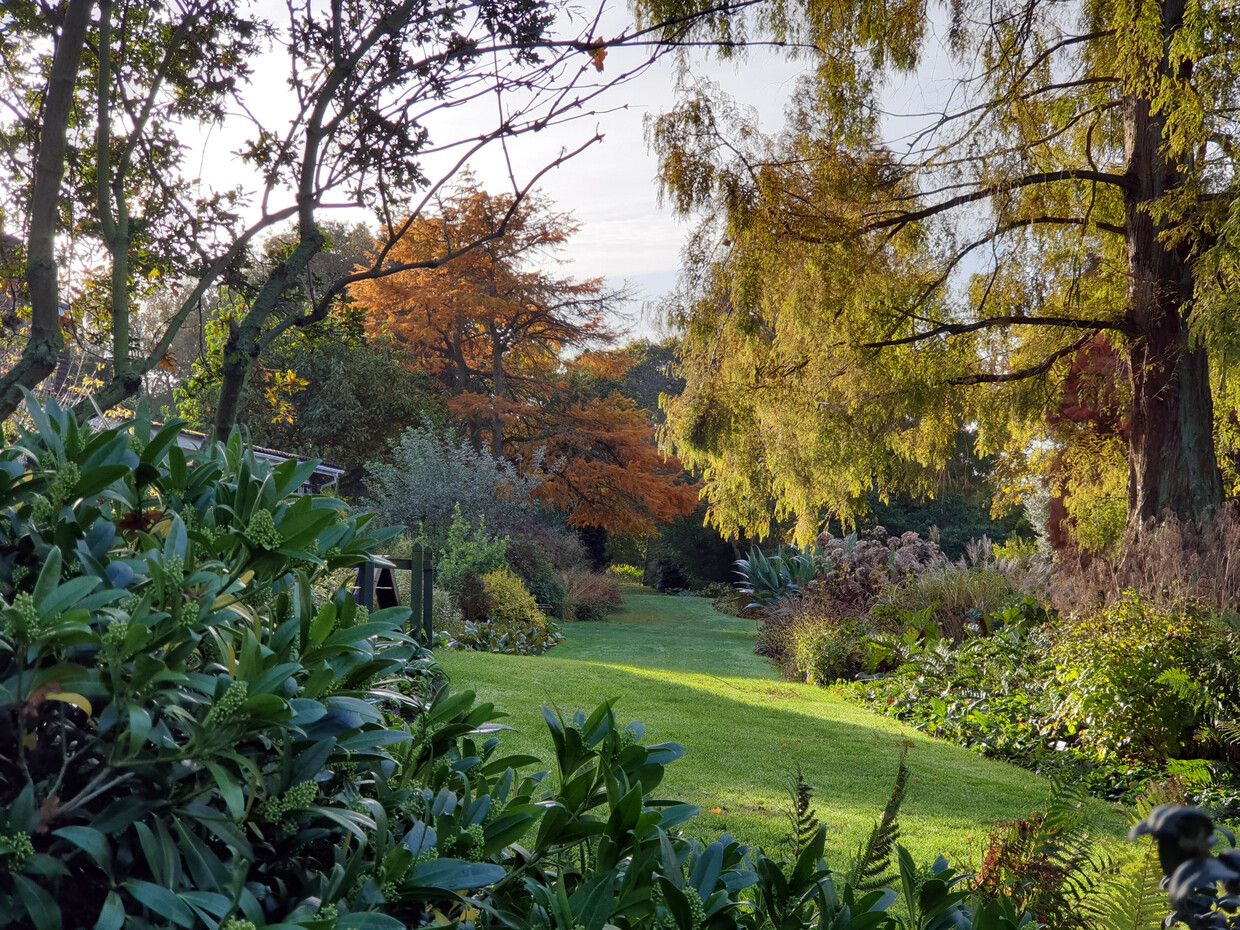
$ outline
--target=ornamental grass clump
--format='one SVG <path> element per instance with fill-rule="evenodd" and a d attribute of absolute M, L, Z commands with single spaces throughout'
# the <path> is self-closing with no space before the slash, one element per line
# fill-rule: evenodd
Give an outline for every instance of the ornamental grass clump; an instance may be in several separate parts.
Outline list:
<path fill-rule="evenodd" d="M 1119 554 L 1095 554 L 1072 548 L 1059 553 L 1049 587 L 1052 600 L 1064 611 L 1084 611 L 1121 602 L 1132 592 L 1163 610 L 1197 612 L 1240 612 L 1240 508 L 1234 502 L 1193 522 L 1166 513 L 1159 521 L 1151 521 L 1125 541 Z"/>
<path fill-rule="evenodd" d="M 580 622 L 604 622 L 610 613 L 625 602 L 617 581 L 604 574 L 583 569 L 569 569 L 561 572 L 559 576 L 565 591 L 562 612 L 564 620 Z"/>

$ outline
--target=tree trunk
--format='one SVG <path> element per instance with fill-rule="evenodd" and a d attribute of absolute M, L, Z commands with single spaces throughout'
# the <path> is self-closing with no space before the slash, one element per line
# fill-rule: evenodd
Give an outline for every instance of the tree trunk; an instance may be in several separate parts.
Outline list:
<path fill-rule="evenodd" d="M 26 275 L 31 313 L 31 321 L 26 343 L 19 361 L 0 379 L 0 419 L 6 419 L 24 399 L 20 388 L 33 388 L 55 369 L 63 343 L 60 316 L 58 271 L 55 259 L 55 237 L 57 230 L 67 142 L 67 127 L 72 109 L 78 71 L 90 23 L 93 0 L 71 0 L 64 14 L 63 26 L 57 39 L 41 114 L 34 177 L 31 193 Z"/>
<path fill-rule="evenodd" d="M 238 420 L 245 389 L 264 347 L 263 334 L 283 294 L 304 272 L 311 259 L 321 250 L 326 238 L 320 229 L 314 227 L 302 233 L 301 240 L 286 261 L 272 270 L 256 298 L 239 323 L 230 326 L 230 333 L 223 350 L 221 385 L 215 413 L 214 428 L 217 438 L 226 438 Z"/>
<path fill-rule="evenodd" d="M 492 391 L 493 403 L 491 419 L 491 455 L 498 460 L 503 459 L 503 425 L 500 408 L 503 402 L 506 387 L 503 360 L 505 348 L 498 334 L 497 327 L 492 327 Z"/>
<path fill-rule="evenodd" d="M 1179 183 L 1179 171 L 1164 155 L 1165 117 L 1152 111 L 1146 96 L 1130 92 L 1124 99 L 1124 114 L 1127 186 L 1125 190 L 1126 238 L 1129 278 L 1127 322 L 1131 328 L 1128 357 L 1132 402 L 1130 423 L 1128 520 L 1130 533 L 1167 510 L 1187 520 L 1223 505 L 1223 489 L 1213 441 L 1213 408 L 1207 355 L 1204 348 L 1191 346 L 1186 323 L 1193 299 L 1194 279 L 1187 255 L 1180 249 L 1166 247 L 1159 237 L 1166 230 L 1151 216 L 1151 207 Z M 1170 33 L 1183 18 L 1183 0 L 1165 0 L 1165 22 Z"/>

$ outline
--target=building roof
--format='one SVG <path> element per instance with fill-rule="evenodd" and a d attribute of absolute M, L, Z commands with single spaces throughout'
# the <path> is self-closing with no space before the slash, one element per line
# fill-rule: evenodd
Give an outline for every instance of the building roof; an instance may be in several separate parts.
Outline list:
<path fill-rule="evenodd" d="M 345 475 L 345 469 L 337 465 L 297 453 L 286 452 L 251 443 L 250 448 L 256 457 L 271 462 L 280 463 L 291 460 L 304 462 L 317 461 L 316 473 L 331 476 L 333 480 Z M 182 427 L 178 435 L 178 444 L 187 451 L 198 451 L 208 439 L 207 433 Z M 114 425 L 111 421 L 116 421 L 115 425 L 133 419 L 132 411 L 122 410 L 109 415 L 103 427 Z M 152 427 L 157 429 L 165 425 L 160 421 L 152 421 Z"/>

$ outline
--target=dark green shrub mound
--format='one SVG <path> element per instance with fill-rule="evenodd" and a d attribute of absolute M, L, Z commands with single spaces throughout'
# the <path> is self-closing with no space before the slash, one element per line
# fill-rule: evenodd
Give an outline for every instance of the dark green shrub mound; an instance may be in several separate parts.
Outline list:
<path fill-rule="evenodd" d="M 28 401 L 35 428 L 0 454 L 0 587 L 5 605 L 0 640 L 0 830 L 10 842 L 0 889 L 0 925 L 85 927 L 208 926 L 237 914 L 257 924 L 278 920 L 323 927 L 327 915 L 365 909 L 381 892 L 362 877 L 376 869 L 371 838 L 381 817 L 360 788 L 392 761 L 385 747 L 421 738 L 408 727 L 392 730 L 384 708 L 420 708 L 428 691 L 432 663 L 399 629 L 405 610 L 362 616 L 345 590 L 316 605 L 310 586 L 327 572 L 365 560 L 381 538 L 333 499 L 291 496 L 314 468 L 294 461 L 269 470 L 245 450 L 238 434 L 189 461 L 176 443 L 176 424 L 153 433 L 149 422 L 93 433 L 53 406 L 44 412 Z"/>

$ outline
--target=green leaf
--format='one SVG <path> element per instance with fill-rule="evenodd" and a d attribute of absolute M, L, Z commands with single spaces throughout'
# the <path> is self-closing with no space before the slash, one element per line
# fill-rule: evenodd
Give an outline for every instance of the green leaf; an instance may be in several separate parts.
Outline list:
<path fill-rule="evenodd" d="M 126 882 L 122 886 L 142 905 L 163 919 L 169 920 L 181 927 L 192 928 L 196 919 L 192 910 L 169 889 L 147 882 L 134 880 Z"/>
<path fill-rule="evenodd" d="M 53 831 L 53 835 L 65 840 L 84 852 L 102 869 L 107 871 L 111 860 L 110 848 L 106 837 L 98 830 L 88 826 L 79 825 L 77 826 L 67 826 Z"/>
<path fill-rule="evenodd" d="M 10 876 L 25 909 L 35 926 L 36 930 L 62 930 L 62 915 L 59 907 L 48 892 L 25 876 L 16 872 L 11 872 Z"/>
<path fill-rule="evenodd" d="M 715 842 L 706 847 L 697 857 L 689 880 L 690 884 L 697 890 L 702 900 L 706 900 L 714 891 L 720 874 L 722 870 L 723 848 L 719 842 Z"/>
<path fill-rule="evenodd" d="M 134 755 L 141 750 L 147 739 L 152 729 L 152 720 L 148 712 L 140 706 L 130 705 L 128 709 L 129 733 L 129 752 Z"/>
<path fill-rule="evenodd" d="M 36 607 L 40 608 L 41 614 L 43 604 L 59 584 L 62 572 L 63 558 L 59 547 L 54 546 L 50 549 L 40 572 L 33 591 L 33 597 Z"/>
<path fill-rule="evenodd" d="M 504 878 L 506 872 L 503 867 L 489 863 L 474 863 L 453 859 L 437 859 L 416 866 L 409 874 L 404 884 L 411 888 L 433 888 L 451 891 L 463 891 L 472 890 L 490 885 Z"/>
<path fill-rule="evenodd" d="M 368 912 L 364 913 L 357 913 L 338 918 L 334 926 L 340 930 L 406 930 L 407 925 L 403 922 L 392 917 L 377 912 Z"/>
<path fill-rule="evenodd" d="M 423 822 L 418 820 L 405 835 L 402 842 L 410 851 L 415 856 L 436 845 L 437 839 L 436 832 Z"/>
<path fill-rule="evenodd" d="M 173 557 L 185 559 L 188 551 L 188 536 L 185 525 L 179 515 L 173 513 L 165 541 L 163 552 L 165 560 Z"/>
<path fill-rule="evenodd" d="M 245 810 L 245 799 L 242 787 L 230 773 L 217 763 L 205 760 L 204 764 L 211 773 L 233 820 L 238 823 L 242 820 Z"/>
<path fill-rule="evenodd" d="M 572 910 L 576 918 L 575 924 L 580 924 L 587 930 L 601 930 L 612 914 L 615 907 L 615 886 L 618 873 L 614 871 L 609 871 L 576 889 L 571 898 Z"/>
<path fill-rule="evenodd" d="M 93 930 L 122 930 L 126 917 L 121 896 L 115 891 L 109 891 Z"/>
<path fill-rule="evenodd" d="M 377 729 L 359 733 L 340 742 L 340 747 L 351 752 L 365 752 L 388 746 L 407 743 L 413 739 L 409 732 L 401 730 Z"/>
<path fill-rule="evenodd" d="M 326 602 L 314 619 L 309 631 L 309 639 L 311 644 L 317 646 L 322 644 L 331 633 L 336 621 L 336 607 L 330 602 Z"/>
<path fill-rule="evenodd" d="M 195 885 L 201 888 L 223 887 L 229 881 L 229 870 L 201 839 L 187 828 L 182 817 L 175 817 L 175 827 L 178 838 L 178 846 Z"/>
<path fill-rule="evenodd" d="M 131 469 L 125 465 L 105 465 L 84 470 L 76 490 L 77 497 L 83 499 L 92 497 L 119 480 L 130 474 Z"/>
<path fill-rule="evenodd" d="M 701 814 L 701 808 L 690 804 L 677 804 L 662 810 L 659 826 L 664 830 L 671 830 Z"/>
<path fill-rule="evenodd" d="M 217 919 L 223 919 L 232 909 L 232 901 L 227 897 L 219 893 L 198 891 L 189 891 L 178 894 L 178 898 L 190 905 L 194 910 Z"/>
<path fill-rule="evenodd" d="M 58 586 L 38 605 L 41 614 L 52 616 L 63 613 L 94 591 L 101 582 L 97 577 L 84 576 L 72 579 Z"/>
<path fill-rule="evenodd" d="M 152 876 L 159 885 L 170 889 L 174 883 L 179 860 L 175 845 L 161 822 L 156 821 L 156 831 L 152 830 L 147 824 L 139 822 L 135 826 L 143 852 Z"/>

